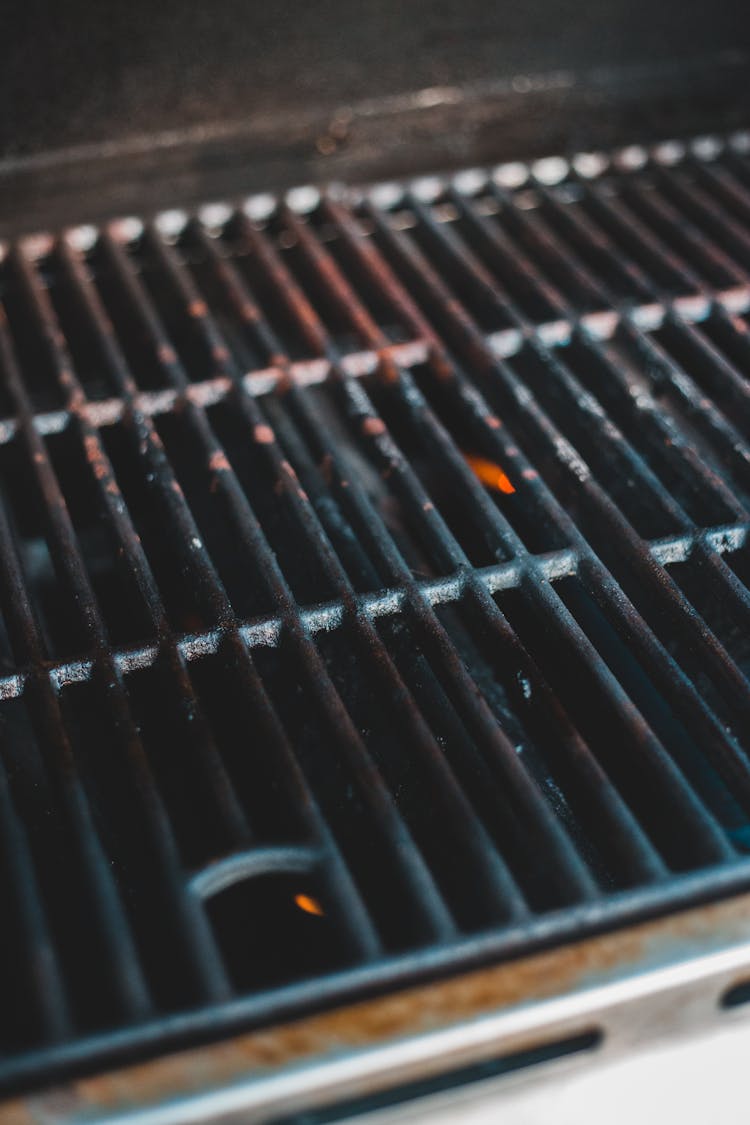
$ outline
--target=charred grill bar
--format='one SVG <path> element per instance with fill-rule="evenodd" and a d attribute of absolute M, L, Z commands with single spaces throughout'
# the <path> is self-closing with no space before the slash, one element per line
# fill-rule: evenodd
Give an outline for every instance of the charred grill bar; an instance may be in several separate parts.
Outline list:
<path fill-rule="evenodd" d="M 6 247 L 0 271 L 0 564 L 2 736 L 0 786 L 2 992 L 0 1081 L 7 1090 L 131 1053 L 209 1036 L 596 930 L 750 885 L 750 487 L 750 235 L 750 143 L 744 135 L 616 152 L 320 196 L 308 190 L 238 204 L 23 239 Z"/>

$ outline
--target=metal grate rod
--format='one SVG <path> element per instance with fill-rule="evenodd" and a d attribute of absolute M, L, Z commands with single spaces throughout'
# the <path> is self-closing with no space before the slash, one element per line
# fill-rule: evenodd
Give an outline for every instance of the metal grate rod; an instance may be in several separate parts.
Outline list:
<path fill-rule="evenodd" d="M 701 825 L 706 846 L 725 852 L 726 845 L 705 811 L 697 805 L 694 794 L 679 774 L 674 762 L 635 709 L 618 681 L 602 666 L 598 655 L 588 639 L 561 603 L 552 601 L 552 621 L 562 612 L 565 617 L 565 638 L 576 637 L 576 644 L 586 657 L 591 672 L 599 681 L 603 692 L 617 709 L 623 723 L 640 732 L 633 742 L 644 748 L 644 760 L 662 777 L 665 788 L 674 797 L 680 792 L 683 814 L 696 826 Z M 505 465 L 517 464 L 522 481 L 524 467 L 534 474 L 528 481 L 529 492 L 537 489 L 565 532 L 587 552 L 587 566 L 593 566 L 598 582 L 596 592 L 604 595 L 636 641 L 649 643 L 649 633 L 629 628 L 629 614 L 633 612 L 610 576 L 591 555 L 588 545 L 539 479 L 531 466 L 524 465 L 517 447 L 505 428 L 487 427 L 486 418 L 495 416 L 485 403 L 477 422 L 497 449 L 498 460 Z M 463 312 L 449 295 L 415 247 L 407 246 L 402 237 L 385 226 L 371 208 L 365 210 L 385 243 L 392 247 L 404 262 L 409 261 L 416 282 L 429 289 L 430 297 L 438 302 L 447 328 L 460 325 L 461 338 L 469 337 L 469 342 L 464 349 L 474 362 L 499 374 L 504 374 Z M 561 434 L 550 431 L 549 421 L 541 415 L 538 424 L 545 443 L 551 444 L 562 464 L 576 480 L 589 481 L 589 472 Z M 525 387 L 522 392 L 514 386 L 512 393 L 524 411 L 536 413 L 533 399 Z M 700 698 L 690 690 L 689 699 L 695 710 L 703 710 Z M 470 390 L 468 405 L 473 414 L 476 410 L 476 391 Z M 535 586 L 530 589 L 530 596 L 539 598 L 540 594 Z M 441 364 L 437 374 L 445 380 L 446 372 Z M 466 489 L 472 489 L 476 485 L 467 480 Z M 546 599 L 553 598 L 550 591 L 542 595 Z M 460 381 L 460 373 L 456 368 L 454 378 Z M 666 658 L 671 674 L 673 662 Z M 669 681 L 670 692 L 675 686 L 674 680 Z"/>

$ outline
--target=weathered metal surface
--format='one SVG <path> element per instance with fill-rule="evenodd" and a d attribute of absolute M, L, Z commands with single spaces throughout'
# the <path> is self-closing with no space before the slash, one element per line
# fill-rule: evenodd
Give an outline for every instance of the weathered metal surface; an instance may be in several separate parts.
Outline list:
<path fill-rule="evenodd" d="M 3 250 L 0 350 L 0 607 L 2 611 L 0 826 L 8 918 L 4 987 L 23 999 L 22 1021 L 1 1020 L 0 1082 L 7 1091 L 96 1069 L 122 1058 L 255 1028 L 531 952 L 748 889 L 750 689 L 748 683 L 750 480 L 747 315 L 750 293 L 750 139 L 743 135 L 508 165 L 362 190 L 297 188 L 284 199 L 259 198 L 24 239 Z"/>
<path fill-rule="evenodd" d="M 610 1018 L 630 985 L 637 1002 L 664 991 L 673 1017 L 656 1021 L 652 1004 L 637 1034 L 641 1047 L 648 1038 L 707 1026 L 719 1016 L 721 997 L 728 986 L 750 973 L 750 896 L 744 895 L 731 901 L 682 912 L 663 919 L 419 988 L 409 989 L 323 1014 L 86 1079 L 6 1104 L 0 1113 L 3 1125 L 67 1125 L 91 1119 L 104 1121 L 128 1112 L 165 1110 L 164 1121 L 209 1120 L 212 1094 L 245 1082 L 247 1108 L 243 1114 L 240 1086 L 232 1112 L 239 1120 L 264 1121 L 299 1105 L 286 1106 L 283 1094 L 285 1074 L 290 1086 L 314 1064 L 316 1079 L 308 1094 L 316 1105 L 322 1091 L 332 1105 L 341 1095 L 333 1082 L 326 1086 L 326 1066 L 362 1062 L 359 1094 L 394 1082 L 394 1074 L 368 1070 L 374 1048 L 403 1045 L 407 1057 L 411 1039 L 468 1027 L 485 1017 L 508 1016 L 504 1035 L 501 1021 L 495 1039 L 468 1047 L 463 1063 L 544 1043 L 556 1035 L 599 1028 L 621 1045 L 634 1034 L 633 1027 Z M 708 981 L 697 1006 L 690 987 L 703 973 Z M 189 1104 L 191 1094 L 204 1098 L 204 1109 Z M 269 1078 L 267 1105 L 261 1093 Z M 559 999 L 567 1002 L 564 1011 L 554 1007 Z M 671 976 L 660 982 L 660 970 L 668 970 Z M 251 1084 L 257 1083 L 257 1101 Z"/>

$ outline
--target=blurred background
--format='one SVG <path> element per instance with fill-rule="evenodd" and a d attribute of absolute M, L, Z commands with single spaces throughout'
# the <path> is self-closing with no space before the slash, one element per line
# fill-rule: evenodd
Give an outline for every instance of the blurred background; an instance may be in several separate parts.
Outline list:
<path fill-rule="evenodd" d="M 4 6 L 4 33 L 0 59 L 0 227 L 27 225 L 76 219 L 251 191 L 334 179 L 365 180 L 555 152 L 745 125 L 750 97 L 748 75 L 750 8 L 743 0 L 534 0 L 518 3 L 381 0 L 377 3 L 223 0 L 207 3 L 75 0 L 67 4 L 15 1 Z"/>

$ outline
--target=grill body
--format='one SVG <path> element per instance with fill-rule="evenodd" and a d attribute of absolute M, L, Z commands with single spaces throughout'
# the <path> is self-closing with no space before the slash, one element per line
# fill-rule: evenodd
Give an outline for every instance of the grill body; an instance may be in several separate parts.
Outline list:
<path fill-rule="evenodd" d="M 748 887 L 748 673 L 747 341 L 750 181 L 746 134 L 655 146 L 320 195 L 311 189 L 224 205 L 19 239 L 3 256 L 0 586 L 4 625 L 0 809 L 5 902 L 4 1008 L 0 1076 L 6 1091 L 153 1049 L 220 1034 L 533 950 Z"/>

